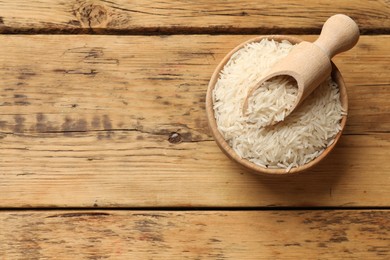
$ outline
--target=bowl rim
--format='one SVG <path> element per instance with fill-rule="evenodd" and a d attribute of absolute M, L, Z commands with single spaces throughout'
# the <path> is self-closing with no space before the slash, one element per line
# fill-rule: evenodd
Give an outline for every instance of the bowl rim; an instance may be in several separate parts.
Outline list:
<path fill-rule="evenodd" d="M 206 97 L 206 111 L 208 124 L 212 134 L 217 144 L 220 148 L 229 158 L 248 170 L 254 173 L 264 175 L 273 175 L 273 176 L 297 174 L 305 171 L 311 168 L 317 164 L 331 152 L 339 140 L 345 128 L 348 111 L 348 99 L 345 84 L 341 74 L 336 65 L 332 61 L 332 70 L 331 77 L 339 86 L 341 104 L 346 114 L 342 115 L 341 124 L 341 130 L 336 135 L 333 143 L 326 148 L 322 154 L 304 165 L 292 168 L 288 171 L 280 168 L 274 169 L 265 168 L 254 163 L 246 159 L 240 157 L 226 141 L 218 129 L 214 114 L 213 103 L 213 91 L 216 83 L 219 77 L 220 72 L 229 60 L 231 56 L 245 45 L 254 42 L 259 42 L 264 39 L 274 40 L 279 42 L 283 40 L 287 40 L 294 44 L 300 43 L 303 40 L 299 38 L 287 35 L 266 35 L 262 36 L 258 36 L 250 39 L 238 45 L 227 54 L 216 67 L 209 82 Z"/>

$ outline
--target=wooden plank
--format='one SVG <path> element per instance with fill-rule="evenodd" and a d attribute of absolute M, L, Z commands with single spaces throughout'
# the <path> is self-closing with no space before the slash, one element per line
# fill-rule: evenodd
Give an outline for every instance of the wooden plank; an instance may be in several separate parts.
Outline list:
<path fill-rule="evenodd" d="M 6 259 L 76 259 L 103 259 L 107 258 L 122 259 L 301 259 L 387 259 L 390 255 L 390 215 L 388 210 L 350 210 L 322 211 L 209 211 L 204 212 L 194 211 L 173 212 L 161 211 L 32 211 L 1 212 L 0 219 L 2 229 L 0 233 L 0 259 Z"/>
<path fill-rule="evenodd" d="M 362 37 L 357 47 L 337 58 L 336 62 L 345 76 L 350 100 L 350 114 L 346 132 L 337 148 L 322 164 L 306 174 L 289 178 L 264 178 L 247 173 L 228 160 L 217 147 L 208 131 L 204 108 L 204 100 L 208 81 L 216 65 L 229 50 L 250 36 L 171 36 L 167 37 L 62 35 L 53 36 L 25 36 L 3 35 L 0 40 L 2 47 L 0 51 L 0 90 L 1 97 L 0 116 L 0 207 L 75 207 L 216 206 L 390 206 L 389 156 L 390 138 L 390 88 L 388 36 Z M 181 136 L 174 139 L 171 133 L 177 133 Z"/>
<path fill-rule="evenodd" d="M 189 33 L 271 33 L 318 33 L 324 21 L 330 16 L 336 13 L 344 13 L 354 18 L 358 23 L 363 33 L 378 33 L 389 32 L 390 24 L 390 3 L 385 0 L 377 0 L 373 1 L 357 0 L 352 3 L 348 0 L 334 1 L 312 1 L 300 0 L 292 2 L 288 0 L 283 0 L 276 3 L 272 0 L 258 1 L 224 1 L 220 0 L 206 1 L 147 1 L 137 0 L 133 1 L 117 0 L 113 1 L 85 0 L 60 1 L 40 0 L 27 1 L 19 0 L 6 0 L 0 2 L 0 32 L 88 32 L 91 27 L 96 32 L 121 31 L 131 33 Z"/>

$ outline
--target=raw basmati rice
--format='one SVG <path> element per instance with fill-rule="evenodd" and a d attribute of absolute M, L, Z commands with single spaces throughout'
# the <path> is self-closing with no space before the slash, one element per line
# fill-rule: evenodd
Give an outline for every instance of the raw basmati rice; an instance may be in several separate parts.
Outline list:
<path fill-rule="evenodd" d="M 256 123 L 259 127 L 263 127 L 271 125 L 284 120 L 287 113 L 293 107 L 298 95 L 298 89 L 296 81 L 291 76 L 278 76 L 265 82 L 252 93 L 249 97 L 247 107 L 244 107 L 244 113 L 248 115 L 249 122 Z"/>
<path fill-rule="evenodd" d="M 304 165 L 317 157 L 333 142 L 336 135 L 341 129 L 340 121 L 345 112 L 342 111 L 337 84 L 330 78 L 319 86 L 301 105 L 281 122 L 273 126 L 264 127 L 263 119 L 269 117 L 268 113 L 272 113 L 268 108 L 260 109 L 264 101 L 258 93 L 254 93 L 252 105 L 248 103 L 249 115 L 243 112 L 244 101 L 248 93 L 270 68 L 276 62 L 287 55 L 294 46 L 287 41 L 277 42 L 270 40 L 264 39 L 260 42 L 249 43 L 232 55 L 230 59 L 223 69 L 213 91 L 213 105 L 215 117 L 219 130 L 229 144 L 241 158 L 244 158 L 260 166 L 274 169 L 283 167 L 287 172 L 294 167 Z M 285 95 L 293 100 L 295 94 L 291 92 L 291 96 Z M 289 88 L 284 84 L 285 90 Z"/>

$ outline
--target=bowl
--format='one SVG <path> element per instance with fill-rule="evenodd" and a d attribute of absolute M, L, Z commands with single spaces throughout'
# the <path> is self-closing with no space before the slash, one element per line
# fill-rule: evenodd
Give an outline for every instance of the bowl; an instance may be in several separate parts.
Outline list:
<path fill-rule="evenodd" d="M 270 35 L 268 36 L 262 36 L 251 39 L 239 45 L 227 54 L 217 66 L 210 80 L 208 87 L 206 98 L 206 110 L 209 127 L 214 138 L 217 144 L 224 153 L 232 160 L 251 172 L 264 175 L 288 175 L 300 173 L 313 167 L 326 157 L 333 149 L 336 145 L 346 125 L 347 115 L 343 115 L 341 121 L 341 129 L 335 137 L 333 143 L 326 148 L 322 154 L 313 160 L 303 165 L 291 169 L 287 173 L 286 169 L 278 168 L 280 169 L 275 169 L 265 168 L 255 164 L 246 159 L 240 157 L 230 146 L 219 131 L 217 125 L 214 114 L 212 93 L 219 76 L 220 72 L 233 54 L 247 44 L 254 42 L 259 42 L 263 39 L 267 38 L 268 39 L 280 42 L 283 40 L 287 40 L 291 43 L 296 44 L 302 41 L 302 39 L 290 36 L 280 35 Z M 331 77 L 339 86 L 341 104 L 344 111 L 348 112 L 348 100 L 344 81 L 340 72 L 332 61 L 332 70 Z"/>

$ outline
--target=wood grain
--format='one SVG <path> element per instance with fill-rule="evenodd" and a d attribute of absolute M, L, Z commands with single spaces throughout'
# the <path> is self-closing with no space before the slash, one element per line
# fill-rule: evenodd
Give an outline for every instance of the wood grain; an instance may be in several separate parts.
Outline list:
<path fill-rule="evenodd" d="M 17 35 L 0 35 L 0 208 L 9 208 L 0 210 L 0 259 L 331 259 L 390 259 L 390 210 L 358 210 L 362 207 L 390 207 L 390 59 L 390 2 L 386 0 L 295 1 L 281 0 L 205 1 L 79 0 L 61 1 L 39 0 L 0 0 L 0 33 Z M 307 173 L 293 177 L 273 178 L 253 175 L 236 166 L 219 150 L 208 130 L 204 106 L 207 84 L 218 62 L 236 45 L 259 34 L 300 34 L 302 38 L 312 41 L 317 37 L 301 34 L 319 34 L 323 22 L 334 13 L 343 13 L 357 20 L 361 33 L 376 36 L 363 36 L 353 50 L 336 57 L 335 62 L 344 76 L 349 96 L 349 113 L 347 127 L 337 147 L 320 165 Z M 311 208 L 322 206 L 353 208 L 341 210 L 275 210 L 282 206 Z M 37 207 L 75 207 L 67 210 L 36 210 Z M 118 207 L 134 207 L 134 210 L 112 210 Z M 236 207 L 234 211 L 223 210 L 219 207 Z M 188 211 L 179 208 L 207 207 Z M 241 207 L 271 207 L 246 210 Z M 164 211 L 155 207 L 174 207 Z M 136 210 L 137 206 L 151 210 Z"/>
<path fill-rule="evenodd" d="M 336 210 L 322 211 L 207 211 L 203 212 L 193 211 L 87 211 L 21 211 L 1 212 L 0 219 L 2 230 L 0 234 L 0 259 L 74 259 L 103 259 L 107 258 L 120 259 L 302 259 L 387 259 L 390 255 L 390 216 L 389 211 L 371 210 L 360 210 L 352 211 Z"/>
<path fill-rule="evenodd" d="M 99 33 L 167 33 L 171 34 L 182 33 L 285 33 L 313 33 L 318 34 L 325 20 L 332 15 L 338 13 L 343 13 L 352 17 L 359 25 L 362 33 L 380 33 L 389 32 L 390 24 L 390 3 L 385 0 L 368 1 L 364 0 L 350 1 L 346 0 L 336 1 L 313 1 L 299 0 L 293 2 L 286 0 L 276 2 L 271 0 L 257 1 L 223 1 L 219 0 L 207 1 L 147 1 L 137 0 L 133 1 L 117 0 L 113 1 L 85 0 L 58 1 L 40 0 L 24 1 L 20 0 L 2 0 L 0 4 L 0 32 L 17 33 L 23 32 L 34 33 L 94 32 Z"/>
<path fill-rule="evenodd" d="M 349 96 L 349 117 L 345 134 L 332 154 L 316 168 L 303 175 L 292 178 L 264 178 L 247 173 L 228 160 L 216 146 L 207 127 L 204 106 L 207 84 L 216 65 L 229 50 L 251 36 L 113 36 L 59 35 L 42 36 L 2 35 L 0 53 L 0 145 L 0 207 L 86 207 L 233 206 L 390 206 L 389 156 L 390 140 L 390 75 L 389 36 L 364 36 L 353 50 L 337 57 L 335 61 L 344 76 Z M 303 36 L 311 41 L 315 37 Z"/>

